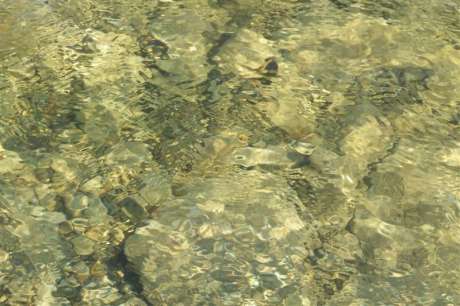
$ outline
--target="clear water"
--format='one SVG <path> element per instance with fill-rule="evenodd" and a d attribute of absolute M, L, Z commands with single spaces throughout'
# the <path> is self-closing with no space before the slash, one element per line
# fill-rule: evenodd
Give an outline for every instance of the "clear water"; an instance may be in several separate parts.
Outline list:
<path fill-rule="evenodd" d="M 460 303 L 460 1 L 334 0 L 186 0 L 0 0 L 0 305 L 456 305 Z"/>

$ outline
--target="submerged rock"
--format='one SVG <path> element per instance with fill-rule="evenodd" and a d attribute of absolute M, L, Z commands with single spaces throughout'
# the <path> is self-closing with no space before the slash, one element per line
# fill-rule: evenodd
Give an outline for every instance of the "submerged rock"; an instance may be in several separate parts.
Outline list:
<path fill-rule="evenodd" d="M 398 66 L 394 67 L 390 66 L 361 74 L 348 90 L 348 94 L 356 94 L 362 102 L 371 104 L 381 110 L 390 114 L 393 112 L 401 112 L 403 109 L 415 104 L 423 104 L 423 99 L 422 92 L 428 89 L 428 81 L 433 74 L 432 70 L 427 68 L 414 66 Z"/>
<path fill-rule="evenodd" d="M 0 229 L 0 273 L 1 277 L 0 286 L 2 294 L 6 299 L 0 299 L 0 304 L 5 305 L 70 305 L 67 299 L 53 295 L 58 281 L 62 276 L 62 267 L 67 258 L 66 244 L 59 236 L 55 225 L 64 219 L 62 214 L 47 211 L 41 208 L 33 210 L 27 202 L 26 193 L 20 188 L 16 188 L 18 194 L 9 194 L 3 185 L 4 190 L 0 198 L 0 218 L 2 222 Z"/>
<path fill-rule="evenodd" d="M 308 163 L 308 160 L 302 155 L 295 152 L 289 152 L 280 147 L 267 148 L 246 147 L 235 150 L 233 157 L 233 163 L 247 168 L 255 166 L 273 166 L 283 168 L 292 168 L 301 166 Z"/>
<path fill-rule="evenodd" d="M 131 197 L 127 197 L 129 198 L 124 199 L 118 203 L 122 212 L 132 221 L 134 222 L 142 220 L 147 216 L 147 213 L 144 207 Z"/>
<path fill-rule="evenodd" d="M 218 55 L 217 58 L 219 65 L 224 71 L 230 71 L 244 78 L 260 78 L 263 72 L 261 69 L 265 63 L 270 63 L 276 54 L 274 50 L 271 42 L 260 35 L 250 30 L 241 30 L 238 34 L 232 41 L 226 44 Z"/>
<path fill-rule="evenodd" d="M 125 302 L 119 305 L 122 306 L 147 306 L 147 304 L 139 298 L 133 297 L 131 298 Z"/>
<path fill-rule="evenodd" d="M 406 14 L 409 9 L 408 5 L 404 2 L 392 0 L 381 1 L 355 0 L 329 0 L 333 5 L 339 9 L 352 12 L 359 12 L 371 16 L 376 17 L 380 17 L 389 20 L 396 19 L 396 20 L 402 17 Z"/>
<path fill-rule="evenodd" d="M 157 217 L 138 229 L 125 243 L 125 252 L 134 270 L 140 277 L 144 289 L 143 294 L 153 304 L 159 303 L 197 305 L 211 301 L 223 305 L 234 305 L 243 301 L 248 305 L 259 304 L 280 305 L 289 301 L 289 305 L 309 305 L 308 288 L 302 287 L 307 273 L 304 263 L 309 243 L 309 226 L 305 225 L 295 211 L 301 204 L 295 193 L 281 180 L 271 175 L 251 172 L 237 177 L 223 177 L 200 181 L 189 188 L 184 197 L 164 204 L 157 210 Z"/>
<path fill-rule="evenodd" d="M 71 240 L 74 250 L 78 255 L 86 256 L 84 255 L 91 255 L 94 251 L 94 245 L 95 243 L 90 239 L 82 236 L 79 236 Z"/>

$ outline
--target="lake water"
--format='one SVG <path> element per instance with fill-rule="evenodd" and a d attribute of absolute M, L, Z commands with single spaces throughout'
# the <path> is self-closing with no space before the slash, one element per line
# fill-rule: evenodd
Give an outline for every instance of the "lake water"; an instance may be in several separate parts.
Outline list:
<path fill-rule="evenodd" d="M 460 0 L 283 0 L 0 0 L 0 305 L 146 305 L 285 306 L 357 305 L 460 305 Z"/>

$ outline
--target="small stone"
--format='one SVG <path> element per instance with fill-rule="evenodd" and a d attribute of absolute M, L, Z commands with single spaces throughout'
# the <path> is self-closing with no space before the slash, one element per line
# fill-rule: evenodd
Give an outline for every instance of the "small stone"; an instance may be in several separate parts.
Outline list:
<path fill-rule="evenodd" d="M 156 174 L 150 174 L 143 177 L 143 183 L 146 185 L 141 189 L 139 191 L 139 196 L 146 202 L 148 206 L 155 206 L 171 197 L 171 188 L 168 180 L 164 177 L 160 175 Z"/>
<path fill-rule="evenodd" d="M 61 202 L 55 194 L 48 194 L 40 201 L 42 206 L 43 206 L 49 211 L 57 211 L 61 210 L 62 203 Z"/>
<path fill-rule="evenodd" d="M 45 183 L 49 183 L 50 182 L 53 175 L 53 170 L 50 168 L 38 168 L 34 170 L 34 173 L 37 179 L 41 182 Z"/>
<path fill-rule="evenodd" d="M 82 216 L 87 219 L 88 219 L 89 224 L 94 225 L 103 223 L 107 223 L 104 221 L 107 221 L 108 217 L 107 212 L 108 214 L 108 210 L 107 208 L 98 197 L 90 197 L 89 200 L 87 209 L 86 209 L 82 212 Z"/>
<path fill-rule="evenodd" d="M 103 241 L 107 240 L 108 233 L 107 229 L 103 226 L 95 226 L 90 228 L 85 232 L 85 236 L 95 241 Z"/>
<path fill-rule="evenodd" d="M 266 75 L 273 76 L 277 74 L 278 72 L 278 64 L 275 57 L 270 57 L 265 60 L 265 63 L 263 67 L 263 71 Z"/>
<path fill-rule="evenodd" d="M 88 227 L 88 220 L 83 218 L 75 218 L 71 220 L 71 221 L 73 228 L 76 232 L 82 233 L 85 232 Z"/>
<path fill-rule="evenodd" d="M 57 286 L 56 294 L 60 297 L 63 297 L 74 300 L 79 294 L 79 284 L 77 280 L 72 277 L 71 277 L 61 280 Z"/>
<path fill-rule="evenodd" d="M 112 286 L 113 285 L 97 286 L 97 287 L 92 284 L 90 284 L 82 288 L 81 293 L 82 301 L 84 301 L 84 305 L 92 305 L 96 306 L 101 305 L 116 305 L 116 301 L 122 297 L 119 292 L 117 288 Z"/>
<path fill-rule="evenodd" d="M 289 148 L 294 151 L 300 154 L 308 156 L 312 154 L 315 149 L 315 145 L 314 145 L 310 143 L 302 142 L 294 140 L 289 144 Z"/>
<path fill-rule="evenodd" d="M 120 305 L 121 306 L 147 306 L 147 304 L 143 301 L 140 299 L 136 297 L 133 297 L 128 300 Z"/>
<path fill-rule="evenodd" d="M 69 181 L 74 181 L 77 179 L 78 175 L 75 165 L 77 164 L 74 160 L 56 159 L 52 161 L 51 166 L 52 171 L 62 174 Z"/>
<path fill-rule="evenodd" d="M 72 217 L 77 217 L 81 215 L 82 211 L 86 209 L 87 208 L 89 203 L 89 199 L 86 195 L 80 194 L 79 194 L 70 201 L 65 204 L 66 212 Z"/>
<path fill-rule="evenodd" d="M 102 277 L 106 276 L 107 272 L 106 270 L 106 266 L 99 261 L 96 261 L 92 266 L 90 270 L 90 272 L 93 277 L 102 278 Z"/>
<path fill-rule="evenodd" d="M 442 162 L 449 167 L 460 168 L 460 143 L 457 143 L 458 147 L 456 148 L 449 149 L 442 153 L 441 158 Z"/>
<path fill-rule="evenodd" d="M 2 263 L 6 261 L 6 259 L 7 261 L 9 257 L 9 253 L 1 249 L 0 250 L 0 263 Z"/>
<path fill-rule="evenodd" d="M 241 143 L 246 144 L 248 143 L 249 139 L 248 135 L 244 134 L 240 134 L 239 136 L 238 134 L 238 139 Z"/>
<path fill-rule="evenodd" d="M 114 244 L 118 245 L 124 240 L 125 236 L 122 230 L 118 228 L 114 228 L 111 234 L 111 240 Z"/>
<path fill-rule="evenodd" d="M 83 236 L 79 236 L 71 240 L 73 247 L 73 248 L 76 253 L 81 256 L 85 256 L 90 255 L 94 252 L 94 246 L 95 242 L 90 239 Z"/>
<path fill-rule="evenodd" d="M 119 270 L 115 272 L 115 274 L 118 278 L 123 279 L 125 275 L 123 271 Z"/>
<path fill-rule="evenodd" d="M 98 195 L 103 191 L 103 182 L 101 177 L 99 176 L 97 176 L 93 178 L 84 183 L 80 188 L 82 191 L 95 194 Z"/>
<path fill-rule="evenodd" d="M 109 165 L 116 165 L 122 163 L 128 165 L 138 165 L 142 163 L 151 159 L 151 155 L 148 149 L 147 145 L 139 142 L 129 142 L 125 143 L 121 143 L 114 147 L 112 152 L 109 153 L 106 157 L 106 163 Z"/>
<path fill-rule="evenodd" d="M 130 197 L 129 197 L 119 202 L 119 204 L 123 213 L 133 222 L 137 222 L 143 219 L 147 216 L 147 213 L 143 206 L 138 203 L 137 201 Z"/>
<path fill-rule="evenodd" d="M 235 150 L 233 157 L 233 163 L 247 168 L 257 166 L 267 166 L 290 167 L 295 165 L 295 161 L 293 161 L 288 157 L 287 152 L 282 149 L 278 147 L 266 148 L 245 147 Z"/>
<path fill-rule="evenodd" d="M 63 221 L 65 222 L 61 222 L 58 226 L 58 230 L 61 235 L 65 235 L 70 234 L 73 230 L 74 229 L 72 223 L 68 221 Z"/>
<path fill-rule="evenodd" d="M 72 271 L 75 275 L 76 279 L 80 282 L 80 284 L 85 282 L 88 278 L 90 275 L 90 270 L 88 266 L 84 263 L 83 262 L 79 262 L 74 266 L 72 267 Z"/>

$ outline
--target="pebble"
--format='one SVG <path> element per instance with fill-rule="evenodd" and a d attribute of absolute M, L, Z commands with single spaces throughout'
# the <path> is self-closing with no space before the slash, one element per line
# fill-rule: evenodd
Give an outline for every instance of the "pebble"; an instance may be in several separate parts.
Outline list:
<path fill-rule="evenodd" d="M 65 204 L 65 207 L 68 214 L 73 217 L 77 217 L 81 215 L 82 211 L 86 209 L 88 206 L 89 202 L 89 198 L 85 195 L 79 194 L 70 201 Z"/>
<path fill-rule="evenodd" d="M 295 141 L 290 142 L 289 144 L 289 148 L 294 151 L 300 154 L 308 156 L 312 154 L 316 146 L 310 143 L 302 142 L 294 140 Z"/>
<path fill-rule="evenodd" d="M 114 228 L 111 233 L 111 240 L 114 244 L 119 245 L 124 240 L 125 236 L 122 230 L 118 228 Z"/>
<path fill-rule="evenodd" d="M 119 306 L 147 306 L 147 304 L 145 302 L 138 298 L 134 297 L 132 297 L 124 303 Z"/>
<path fill-rule="evenodd" d="M 58 226 L 58 230 L 60 234 L 65 235 L 66 235 L 72 232 L 73 231 L 73 227 L 72 223 L 68 221 L 63 221 L 65 222 L 61 222 Z"/>
<path fill-rule="evenodd" d="M 97 226 L 91 227 L 85 232 L 85 236 L 86 236 L 92 240 L 97 241 L 103 241 L 107 240 L 108 235 L 108 231 L 105 226 L 99 225 L 101 226 Z"/>
<path fill-rule="evenodd" d="M 72 267 L 72 271 L 75 275 L 76 279 L 81 283 L 79 284 L 83 283 L 89 278 L 90 274 L 90 270 L 88 266 L 83 262 L 79 262 L 74 266 Z"/>
<path fill-rule="evenodd" d="M 84 183 L 80 188 L 82 191 L 95 194 L 98 195 L 103 191 L 103 181 L 101 177 L 99 176 L 97 176 L 93 178 Z"/>
<path fill-rule="evenodd" d="M 145 219 L 147 215 L 147 213 L 143 206 L 138 203 L 137 201 L 130 197 L 129 197 L 119 202 L 122 211 L 131 221 L 136 222 Z"/>
<path fill-rule="evenodd" d="M 83 236 L 79 236 L 71 240 L 73 247 L 74 250 L 78 255 L 83 256 L 91 255 L 94 251 L 94 246 L 95 242 L 90 239 Z"/>
<path fill-rule="evenodd" d="M 79 233 L 85 232 L 88 226 L 88 220 L 83 218 L 75 218 L 71 220 L 71 221 L 73 228 L 76 232 L 81 232 Z"/>
<path fill-rule="evenodd" d="M 2 263 L 6 261 L 6 259 L 7 261 L 9 257 L 9 253 L 1 249 L 0 250 L 0 263 Z"/>
<path fill-rule="evenodd" d="M 101 261 L 96 261 L 91 267 L 90 272 L 93 277 L 96 277 L 100 278 L 104 277 L 107 273 L 106 274 L 106 269 L 105 265 L 100 262 Z"/>

